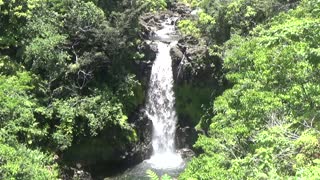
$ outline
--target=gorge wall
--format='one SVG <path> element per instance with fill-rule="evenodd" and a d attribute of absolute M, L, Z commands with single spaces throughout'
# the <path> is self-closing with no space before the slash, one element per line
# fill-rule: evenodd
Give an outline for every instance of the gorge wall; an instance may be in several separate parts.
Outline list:
<path fill-rule="evenodd" d="M 144 54 L 143 60 L 134 60 L 132 63 L 133 70 L 141 84 L 141 88 L 136 90 L 135 94 L 139 94 L 141 101 L 135 108 L 136 110 L 131 113 L 128 120 L 133 126 L 136 132 L 137 140 L 127 144 L 117 145 L 121 149 L 115 149 L 107 143 L 110 136 L 118 136 L 116 130 L 113 132 L 107 132 L 94 140 L 82 143 L 73 147 L 66 155 L 70 154 L 70 161 L 78 161 L 82 159 L 81 163 L 89 172 L 98 177 L 100 176 L 111 175 L 115 172 L 135 165 L 150 157 L 152 153 L 152 122 L 146 115 L 144 110 L 152 65 L 156 57 L 158 51 L 157 44 L 153 41 L 154 33 L 161 28 L 161 23 L 170 17 L 177 17 L 177 21 L 171 21 L 179 32 L 177 25 L 179 21 L 188 18 L 196 18 L 196 16 L 188 6 L 178 3 L 171 4 L 170 10 L 154 13 L 148 13 L 141 15 L 139 21 L 141 28 L 141 36 L 144 40 L 142 45 L 136 50 Z M 197 139 L 199 133 L 205 133 L 206 129 L 202 128 L 200 121 L 206 109 L 210 107 L 212 99 L 222 92 L 225 85 L 221 64 L 221 58 L 210 56 L 207 48 L 201 39 L 196 39 L 189 36 L 178 35 L 177 38 L 178 43 L 170 49 L 170 53 L 172 60 L 172 64 L 174 83 L 174 90 L 176 98 L 176 102 L 175 106 L 178 120 L 176 132 L 175 143 L 176 148 L 179 149 L 183 157 L 188 157 L 194 155 L 193 151 L 193 145 Z M 107 168 L 111 172 L 105 172 Z M 112 169 L 115 165 L 117 169 Z M 198 67 L 199 63 L 203 66 Z M 205 124 L 210 122 L 201 122 Z"/>

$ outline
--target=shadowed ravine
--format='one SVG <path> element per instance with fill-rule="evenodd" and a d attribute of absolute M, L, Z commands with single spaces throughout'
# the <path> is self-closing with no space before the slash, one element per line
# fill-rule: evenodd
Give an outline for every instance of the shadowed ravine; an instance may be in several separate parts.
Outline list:
<path fill-rule="evenodd" d="M 145 107 L 145 112 L 148 118 L 152 121 L 153 125 L 152 145 L 153 151 L 151 158 L 144 161 L 138 165 L 128 170 L 114 179 L 147 179 L 146 172 L 149 168 L 160 175 L 164 174 L 168 174 L 174 177 L 176 176 L 184 169 L 185 163 L 181 156 L 177 151 L 175 147 L 175 134 L 177 121 L 177 117 L 175 107 L 175 97 L 173 89 L 173 85 L 172 60 L 170 56 L 170 51 L 171 47 L 177 44 L 176 38 L 175 22 L 178 18 L 172 17 L 161 23 L 162 26 L 160 30 L 156 31 L 153 39 L 157 45 L 158 51 L 156 59 L 153 64 L 149 83 L 149 87 L 147 95 L 147 101 Z"/>

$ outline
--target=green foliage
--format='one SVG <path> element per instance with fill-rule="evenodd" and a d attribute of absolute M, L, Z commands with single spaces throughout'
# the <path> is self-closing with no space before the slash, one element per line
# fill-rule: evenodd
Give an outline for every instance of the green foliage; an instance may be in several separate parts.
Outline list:
<path fill-rule="evenodd" d="M 149 170 L 146 171 L 146 173 L 150 179 L 151 180 L 159 180 L 159 178 L 157 174 L 153 171 L 149 169 Z"/>
<path fill-rule="evenodd" d="M 109 161 L 114 159 L 119 150 L 122 150 L 131 143 L 135 143 L 138 138 L 132 126 L 127 122 L 129 114 L 133 112 L 144 100 L 142 87 L 130 68 L 138 51 L 138 47 L 141 43 L 138 31 L 138 17 L 146 8 L 125 0 L 116 2 L 93 0 L 69 0 L 65 1 L 55 0 L 0 0 L 0 110 L 0 143 L 16 150 L 17 162 L 12 159 L 2 161 L 0 156 L 0 169 L 4 168 L 3 163 L 10 162 L 10 168 L 5 170 L 5 179 L 57 179 L 55 170 L 52 170 L 52 176 L 37 174 L 42 172 L 41 168 L 49 168 L 48 162 L 52 163 L 50 155 L 42 154 L 40 150 L 32 151 L 27 148 L 38 148 L 63 154 L 67 152 L 74 152 L 75 147 L 83 147 L 87 144 L 97 146 L 95 161 Z M 163 8 L 167 5 L 165 1 L 155 2 L 150 1 L 152 9 Z M 92 149 L 85 149 L 78 154 L 81 158 Z M 31 156 L 39 154 L 39 160 L 24 154 L 30 152 Z M 37 167 L 33 170 L 29 168 L 31 160 Z M 21 164 L 23 158 L 30 158 L 26 165 Z M 18 170 L 23 172 L 19 175 L 14 174 Z M 102 158 L 104 153 L 109 154 Z M 20 169 L 26 166 L 25 171 Z M 44 161 L 39 165 L 38 161 Z"/>
<path fill-rule="evenodd" d="M 190 20 L 186 19 L 187 20 L 182 20 L 178 22 L 178 27 L 183 34 L 187 35 L 191 35 L 197 38 L 201 37 L 200 36 L 200 29 L 196 27 L 196 26 L 195 22 L 194 22 Z"/>
<path fill-rule="evenodd" d="M 235 35 L 225 45 L 225 51 L 224 67 L 228 71 L 227 77 L 234 85 L 215 100 L 214 105 L 215 116 L 211 118 L 208 136 L 201 136 L 194 147 L 202 149 L 204 153 L 190 162 L 185 172 L 181 174 L 180 179 L 300 179 L 314 179 L 318 176 L 319 144 L 320 135 L 318 130 L 320 125 L 317 121 L 319 117 L 318 110 L 320 104 L 318 100 L 320 92 L 318 75 L 319 71 L 319 54 L 317 53 L 320 30 L 319 26 L 320 20 L 318 14 L 314 13 L 319 8 L 319 1 L 303 1 L 297 9 L 276 16 L 267 24 L 258 26 L 251 33 L 252 37 L 242 37 Z"/>
<path fill-rule="evenodd" d="M 200 4 L 201 0 L 182 0 L 180 1 L 192 7 L 198 7 Z"/>
<path fill-rule="evenodd" d="M 38 0 L 1 0 L 0 3 L 0 31 L 2 32 L 0 36 L 0 50 L 3 49 L 7 49 L 11 46 L 15 47 L 16 46 L 21 45 L 21 36 L 23 36 L 21 29 L 25 24 L 27 20 L 32 18 L 32 10 L 38 6 L 39 2 Z"/>
<path fill-rule="evenodd" d="M 170 176 L 167 174 L 165 174 L 160 177 L 153 171 L 149 169 L 149 170 L 146 171 L 147 176 L 151 179 L 149 180 L 172 180 L 171 176 Z"/>
<path fill-rule="evenodd" d="M 128 76 L 123 77 L 123 79 L 119 81 L 119 82 L 116 93 L 117 97 L 119 97 L 120 101 L 123 102 L 125 111 L 128 114 L 132 113 L 138 105 L 143 103 L 144 97 L 144 92 L 142 89 L 140 82 L 135 79 L 135 75 L 131 74 L 126 75 Z"/>
<path fill-rule="evenodd" d="M 315 180 L 319 178 L 320 176 L 320 164 L 319 159 L 313 161 L 313 165 L 309 166 L 307 166 L 300 168 L 297 172 L 297 178 L 304 180 Z"/>
<path fill-rule="evenodd" d="M 203 113 L 204 115 L 204 108 L 203 106 L 207 107 L 208 106 L 213 93 L 210 87 L 199 87 L 186 84 L 184 84 L 175 87 L 176 101 L 176 108 L 179 115 L 183 115 L 188 116 L 183 118 L 183 119 L 189 117 L 193 122 L 192 126 L 194 126 L 198 123 L 200 118 Z M 194 94 L 198 94 L 195 97 Z"/>
<path fill-rule="evenodd" d="M 186 170 L 179 177 L 179 179 L 186 179 L 190 180 L 205 179 L 229 179 L 228 172 L 222 168 L 224 167 L 222 166 L 227 166 L 225 159 L 222 155 L 218 154 L 212 154 L 212 156 L 207 156 L 201 155 L 197 158 L 193 159 L 192 161 L 188 163 Z"/>
<path fill-rule="evenodd" d="M 65 22 L 68 23 L 75 23 L 73 26 L 74 30 L 78 31 L 82 29 L 84 31 L 89 29 L 86 28 L 90 28 L 97 27 L 105 20 L 104 12 L 99 8 L 92 2 L 87 2 L 77 1 L 79 2 L 72 4 L 76 6 L 69 12 L 67 14 L 68 21 Z"/>
<path fill-rule="evenodd" d="M 144 100 L 144 93 L 140 84 L 132 72 L 133 60 L 143 60 L 144 56 L 138 49 L 142 42 L 139 36 L 138 16 L 143 12 L 165 10 L 172 1 L 161 0 L 135 1 L 69 0 L 64 1 L 56 0 L 0 0 L 0 179 L 58 179 L 57 166 L 50 154 L 42 153 L 46 150 L 63 153 L 62 160 L 105 161 L 112 160 L 114 155 L 138 139 L 134 129 L 128 122 L 128 117 Z M 213 57 L 223 58 L 228 79 L 234 86 L 214 101 L 213 112 L 206 113 L 199 126 L 204 129 L 208 129 L 207 134 L 200 137 L 195 146 L 205 152 L 191 161 L 179 179 L 317 179 L 319 175 L 319 130 L 320 84 L 319 78 L 320 6 L 319 0 L 303 0 L 297 9 L 289 11 L 295 5 L 296 0 L 236 0 L 232 1 L 210 0 L 183 0 L 193 6 L 199 9 L 197 16 L 192 19 L 183 19 L 177 25 L 183 34 L 196 37 L 207 55 L 197 57 L 186 65 L 194 75 L 202 75 L 208 77 L 206 73 L 208 69 L 215 71 L 214 76 L 220 76 L 222 71 L 216 71 L 220 62 Z M 203 81 L 198 87 L 186 85 L 177 88 L 177 113 L 185 112 L 193 119 L 200 119 L 201 105 L 207 102 L 211 95 L 210 89 L 203 88 Z M 167 174 L 160 178 L 151 171 L 147 171 L 150 178 L 167 180 L 171 179 Z M 282 9 L 288 12 L 276 16 Z"/>
<path fill-rule="evenodd" d="M 32 69 L 36 72 L 42 73 L 45 75 L 50 75 L 54 77 L 58 76 L 57 72 L 55 71 L 63 71 L 66 65 L 66 60 L 68 59 L 68 55 L 59 48 L 65 42 L 66 38 L 63 36 L 57 34 L 53 34 L 49 33 L 45 37 L 41 38 L 37 38 L 33 39 L 29 46 L 26 47 L 26 49 L 25 56 L 26 56 L 25 60 L 27 64 L 32 64 Z"/>
<path fill-rule="evenodd" d="M 22 67 L 20 66 L 16 63 L 11 60 L 9 56 L 0 56 L 0 75 L 11 75 L 17 73 L 15 72 L 22 69 Z"/>
<path fill-rule="evenodd" d="M 270 17 L 274 16 L 274 14 L 278 12 L 276 7 L 280 7 L 281 9 L 281 5 L 287 3 L 286 1 L 278 0 L 263 1 L 259 0 L 236 0 L 238 1 L 234 1 L 227 5 L 226 10 L 226 19 L 235 31 L 237 31 L 242 34 L 245 33 L 245 34 L 249 32 L 252 28 L 256 26 L 256 24 L 263 22 L 264 19 Z"/>
<path fill-rule="evenodd" d="M 155 12 L 161 10 L 165 10 L 167 6 L 167 0 L 138 0 L 137 3 L 138 5 L 147 4 L 147 11 Z"/>
<path fill-rule="evenodd" d="M 84 136 L 96 136 L 108 127 L 112 127 L 117 126 L 121 127 L 124 131 L 134 131 L 127 122 L 127 116 L 123 114 L 122 109 L 122 104 L 118 102 L 113 96 L 111 92 L 106 89 L 102 92 L 95 92 L 96 96 L 86 97 L 76 97 L 63 100 L 55 100 L 52 105 L 52 109 L 53 115 L 59 119 L 59 125 L 56 125 L 55 130 L 53 134 L 53 140 L 57 143 L 59 148 L 63 150 L 71 146 L 74 138 Z M 128 136 L 128 140 L 134 141 L 136 138 L 134 132 L 131 132 L 132 136 Z"/>
<path fill-rule="evenodd" d="M 169 174 L 163 174 L 165 175 L 161 176 L 161 180 L 172 180 L 171 176 L 167 175 Z"/>
<path fill-rule="evenodd" d="M 9 77 L 1 75 L 0 78 L 0 115 L 1 119 L 0 126 L 1 126 L 0 137 L 9 143 L 13 143 L 19 141 L 26 143 L 31 144 L 35 141 L 37 141 L 45 135 L 46 135 L 46 129 L 41 128 L 35 117 L 34 112 L 34 108 L 40 107 L 32 96 L 30 96 L 30 92 L 33 88 L 32 83 L 31 85 L 32 78 L 29 73 L 23 72 L 24 73 L 19 73 L 15 76 L 11 76 Z"/>
<path fill-rule="evenodd" d="M 44 179 L 53 180 L 58 178 L 57 164 L 53 163 L 53 157 L 52 157 L 37 150 L 31 150 L 21 145 L 16 146 L 18 147 L 13 147 L 0 143 L 0 178 L 3 179 L 13 180 L 18 179 L 27 179 L 42 180 Z"/>
<path fill-rule="evenodd" d="M 189 4 L 197 10 L 197 17 L 192 19 L 182 20 L 179 26 L 180 29 L 183 34 L 192 35 L 198 38 L 201 37 L 205 39 L 208 46 L 220 45 L 227 41 L 232 34 L 237 34 L 246 35 L 258 24 L 263 22 L 267 19 L 274 16 L 282 10 L 285 10 L 294 6 L 294 2 L 289 1 L 277 0 L 264 1 L 262 0 L 245 0 L 225 1 L 215 0 L 211 1 L 207 0 L 182 0 L 182 2 Z"/>
<path fill-rule="evenodd" d="M 210 28 L 216 24 L 216 20 L 211 16 L 202 10 L 199 10 L 197 16 L 198 16 L 197 20 L 185 19 L 179 21 L 178 23 L 178 27 L 180 31 L 183 35 L 188 35 L 192 36 L 196 38 L 200 38 L 203 35 L 210 32 Z"/>

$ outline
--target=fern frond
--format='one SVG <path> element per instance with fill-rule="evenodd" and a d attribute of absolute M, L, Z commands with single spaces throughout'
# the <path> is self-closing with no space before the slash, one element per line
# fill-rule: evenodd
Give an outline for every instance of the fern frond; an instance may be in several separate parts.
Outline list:
<path fill-rule="evenodd" d="M 161 180 L 172 180 L 172 179 L 168 174 L 164 174 L 161 178 Z"/>
<path fill-rule="evenodd" d="M 146 171 L 147 176 L 151 179 L 149 180 L 159 180 L 159 178 L 157 174 L 151 170 L 150 169 Z"/>

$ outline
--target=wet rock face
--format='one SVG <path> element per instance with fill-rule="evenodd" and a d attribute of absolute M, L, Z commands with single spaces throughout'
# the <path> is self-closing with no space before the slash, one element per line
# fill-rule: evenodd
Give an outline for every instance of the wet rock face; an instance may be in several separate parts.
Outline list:
<path fill-rule="evenodd" d="M 134 71 L 140 81 L 144 87 L 144 89 L 147 89 L 147 85 L 149 81 L 149 78 L 151 73 L 152 65 L 156 57 L 158 51 L 157 46 L 154 42 L 147 40 L 146 39 L 138 48 L 139 52 L 142 52 L 144 55 L 144 59 L 142 60 L 136 60 L 132 65 Z"/>
<path fill-rule="evenodd" d="M 74 174 L 72 179 L 76 179 L 87 180 L 93 180 L 93 177 L 92 179 L 91 174 L 82 170 L 76 170 L 75 169 Z"/>
<path fill-rule="evenodd" d="M 201 44 L 198 40 L 190 36 L 186 36 L 186 37 L 181 38 L 178 42 L 177 46 L 172 48 L 171 50 L 171 54 L 173 61 L 172 67 L 173 69 L 174 75 L 174 79 L 177 85 L 178 84 L 182 84 L 183 82 L 190 83 L 194 81 L 203 80 L 200 78 L 198 78 L 200 74 L 205 71 L 202 71 L 205 69 L 210 69 L 209 66 L 207 67 L 201 67 L 204 69 L 199 72 L 202 72 L 200 73 L 194 73 L 194 71 L 198 69 L 200 65 L 204 66 L 208 66 L 203 63 L 200 61 L 204 59 L 209 59 L 212 57 L 208 57 L 208 50 L 206 46 Z M 210 74 L 203 76 L 206 78 L 210 77 Z"/>
<path fill-rule="evenodd" d="M 76 164 L 76 166 L 74 167 L 68 167 L 66 166 L 61 169 L 61 173 L 60 175 L 61 179 L 65 179 L 67 180 L 71 179 L 88 180 L 93 180 L 93 178 L 91 174 L 83 169 L 82 170 L 82 166 L 80 164 Z"/>
<path fill-rule="evenodd" d="M 145 55 L 145 59 L 152 61 L 154 61 L 156 57 L 158 51 L 157 46 L 156 44 L 150 41 L 145 41 L 142 46 L 141 49 L 144 53 Z"/>
<path fill-rule="evenodd" d="M 170 4 L 170 10 L 154 13 L 147 13 L 143 15 L 139 18 L 139 23 L 141 27 L 142 32 L 141 35 L 144 39 L 148 39 L 152 38 L 156 31 L 160 29 L 161 29 L 161 23 L 170 17 L 178 17 L 177 21 L 178 20 L 186 18 L 192 16 L 191 13 L 192 12 L 191 8 L 182 3 L 174 3 Z M 176 21 L 172 21 L 172 25 L 176 23 Z"/>
<path fill-rule="evenodd" d="M 150 157 L 152 153 L 152 126 L 153 128 L 152 122 L 145 114 L 143 109 L 142 109 L 132 117 L 131 121 L 133 121 L 133 124 L 136 130 L 138 138 L 138 142 L 135 144 L 131 145 L 131 150 L 125 153 L 123 157 L 129 165 L 137 164 L 141 162 L 146 159 L 150 158 Z"/>
<path fill-rule="evenodd" d="M 172 60 L 173 76 L 176 83 L 178 77 L 180 77 L 181 70 L 184 60 L 185 56 L 183 52 L 182 52 L 178 46 L 173 47 L 170 51 L 170 52 Z"/>
<path fill-rule="evenodd" d="M 144 39 L 148 39 L 153 35 L 155 31 L 161 28 L 161 22 L 160 24 L 161 16 L 150 13 L 148 13 L 143 15 L 142 15 L 139 20 L 139 25 L 140 23 L 141 29 L 142 29 L 141 34 Z"/>
<path fill-rule="evenodd" d="M 174 3 L 171 8 L 172 10 L 173 11 L 177 13 L 182 17 L 187 17 L 191 16 L 191 12 L 192 12 L 191 8 L 182 3 Z"/>
<path fill-rule="evenodd" d="M 192 145 L 195 143 L 198 137 L 198 135 L 195 129 L 195 128 L 188 126 L 184 126 L 182 127 L 178 127 L 176 133 L 175 141 L 176 143 L 176 148 L 179 149 L 185 148 L 192 149 L 193 149 Z"/>
<path fill-rule="evenodd" d="M 178 152 L 181 156 L 183 159 L 189 159 L 193 157 L 194 155 L 195 157 L 195 152 L 190 149 L 186 148 L 185 148 L 178 150 Z"/>

